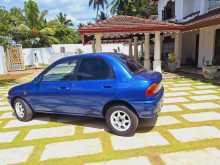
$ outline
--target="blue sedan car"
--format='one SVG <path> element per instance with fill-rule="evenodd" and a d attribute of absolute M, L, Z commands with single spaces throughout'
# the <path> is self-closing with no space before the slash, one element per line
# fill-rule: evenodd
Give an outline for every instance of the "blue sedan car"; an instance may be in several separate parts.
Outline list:
<path fill-rule="evenodd" d="M 111 131 L 117 135 L 126 136 L 133 134 L 137 128 L 140 119 L 147 119 L 156 117 L 158 112 L 160 111 L 161 103 L 164 91 L 163 87 L 161 83 L 162 79 L 162 75 L 158 72 L 146 71 L 141 65 L 131 58 L 122 54 L 112 53 L 96 53 L 94 54 L 89 54 L 67 57 L 61 59 L 52 64 L 41 73 L 31 82 L 14 87 L 9 91 L 8 96 L 9 101 L 15 112 L 17 118 L 22 121 L 28 121 L 32 119 L 35 113 L 42 113 L 65 114 L 79 116 L 86 116 L 100 118 L 104 118 Z"/>

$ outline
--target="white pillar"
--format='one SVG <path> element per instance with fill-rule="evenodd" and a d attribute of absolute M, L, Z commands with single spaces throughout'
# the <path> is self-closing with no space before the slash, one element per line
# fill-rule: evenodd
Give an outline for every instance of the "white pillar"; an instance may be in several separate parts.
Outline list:
<path fill-rule="evenodd" d="M 162 72 L 161 65 L 161 41 L 160 32 L 155 32 L 155 38 L 154 53 L 154 59 L 153 66 L 153 70 L 158 72 Z"/>
<path fill-rule="evenodd" d="M 177 68 L 180 68 L 181 64 L 182 52 L 182 33 L 181 32 L 177 32 L 175 36 L 175 52 L 176 60 Z"/>
<path fill-rule="evenodd" d="M 101 41 L 102 34 L 98 33 L 96 34 L 95 35 L 96 43 L 95 44 L 96 52 L 102 52 L 102 48 Z"/>
<path fill-rule="evenodd" d="M 144 49 L 144 67 L 148 70 L 152 69 L 151 68 L 150 55 L 150 37 L 149 33 L 145 33 L 144 36 L 145 34 Z"/>
<path fill-rule="evenodd" d="M 133 56 L 132 43 L 132 39 L 130 39 L 129 42 L 129 56 L 132 57 Z"/>
<path fill-rule="evenodd" d="M 138 38 L 136 37 L 134 37 L 134 56 L 135 60 L 139 61 L 138 60 Z"/>
<path fill-rule="evenodd" d="M 96 51 L 95 44 L 95 40 L 93 40 L 92 43 L 92 52 L 95 53 Z"/>
<path fill-rule="evenodd" d="M 3 46 L 0 46 L 0 74 L 6 74 L 7 72 L 6 58 Z"/>

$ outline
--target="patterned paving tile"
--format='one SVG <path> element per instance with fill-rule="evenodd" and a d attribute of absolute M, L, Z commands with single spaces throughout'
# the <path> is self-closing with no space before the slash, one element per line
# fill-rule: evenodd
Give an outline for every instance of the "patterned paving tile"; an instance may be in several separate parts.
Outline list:
<path fill-rule="evenodd" d="M 170 90 L 175 91 L 188 91 L 194 89 L 190 87 L 172 87 L 174 88 L 170 88 Z"/>
<path fill-rule="evenodd" d="M 192 86 L 192 84 L 190 83 L 183 83 L 181 84 L 173 84 L 174 87 L 183 87 Z"/>
<path fill-rule="evenodd" d="M 220 105 L 215 103 L 209 102 L 204 102 L 202 103 L 196 103 L 184 104 L 185 107 L 191 110 L 208 109 L 215 109 L 220 108 Z"/>
<path fill-rule="evenodd" d="M 207 121 L 216 120 L 220 120 L 220 113 L 214 112 L 202 112 L 200 113 L 186 114 L 182 115 L 183 118 L 191 122 L 196 122 Z"/>
<path fill-rule="evenodd" d="M 41 160 L 44 160 L 58 158 L 65 158 L 77 156 L 88 155 L 96 154 L 102 152 L 102 145 L 100 140 L 98 139 L 87 139 L 85 140 L 80 140 L 64 142 L 53 143 L 51 144 L 47 144 L 43 153 L 41 156 Z M 66 148 L 64 149 L 61 148 Z"/>
<path fill-rule="evenodd" d="M 174 117 L 170 116 L 160 116 L 162 117 L 158 117 L 157 121 L 156 126 L 163 126 L 175 124 L 179 124 L 181 122 L 179 121 Z"/>
<path fill-rule="evenodd" d="M 191 91 L 191 93 L 196 94 L 207 94 L 218 93 L 218 91 L 212 90 L 198 90 L 194 91 Z"/>
<path fill-rule="evenodd" d="M 19 134 L 19 131 L 14 131 L 10 132 L 0 132 L 0 143 L 8 143 L 13 141 L 15 137 Z"/>
<path fill-rule="evenodd" d="M 219 161 L 220 135 L 219 120 L 220 122 L 220 86 L 216 86 L 200 81 L 195 81 L 191 79 L 178 77 L 175 79 L 170 79 L 163 82 L 165 89 L 165 103 L 154 127 L 142 127 L 134 136 L 128 137 L 118 137 L 108 132 L 104 123 L 97 120 L 90 120 L 77 117 L 64 117 L 60 115 L 52 115 L 50 121 L 47 114 L 41 118 L 34 118 L 34 120 L 29 122 L 20 122 L 12 116 L 12 110 L 8 103 L 6 98 L 8 90 L 11 85 L 0 87 L 0 96 L 3 100 L 0 103 L 0 164 L 13 164 L 20 163 L 33 165 L 44 164 L 58 164 L 67 165 L 71 164 L 90 165 L 119 165 L 123 164 L 128 165 L 138 164 L 142 165 L 155 164 L 162 164 L 162 161 L 167 164 L 172 164 L 172 160 L 175 165 L 179 163 L 184 165 L 193 164 L 214 164 Z M 30 148 L 26 150 L 28 144 L 31 144 Z M 199 110 L 190 113 L 189 110 Z M 208 149 L 201 148 L 206 145 Z M 194 151 L 195 145 L 198 149 Z M 171 140 L 175 138 L 175 143 Z M 95 156 L 100 153 L 100 157 Z M 161 156 L 161 161 L 158 156 Z M 194 127 L 189 125 L 195 125 Z"/>
<path fill-rule="evenodd" d="M 204 149 L 197 150 L 191 151 L 184 151 L 171 153 L 161 154 L 161 158 L 166 164 L 167 165 L 205 165 L 219 165 L 220 159 L 220 150 L 219 150 L 215 148 L 206 148 Z"/>
<path fill-rule="evenodd" d="M 163 105 L 161 112 L 173 112 L 182 111 L 182 109 L 176 105 Z"/>
<path fill-rule="evenodd" d="M 88 127 L 84 127 L 84 128 L 83 132 L 86 133 L 93 133 L 102 132 L 105 130 L 101 128 Z"/>
<path fill-rule="evenodd" d="M 190 98 L 196 101 L 201 101 L 212 100 L 216 100 L 220 99 L 220 97 L 216 95 L 201 95 L 197 96 L 190 96 Z"/>
<path fill-rule="evenodd" d="M 0 164 L 3 165 L 9 164 L 22 163 L 26 161 L 32 152 L 33 150 L 33 146 L 30 146 L 26 147 L 12 148 L 4 149 L 0 149 Z"/>
<path fill-rule="evenodd" d="M 163 95 L 166 97 L 170 97 L 181 96 L 186 96 L 190 94 L 187 92 L 167 92 Z"/>
<path fill-rule="evenodd" d="M 12 108 L 11 107 L 7 105 L 6 106 L 2 105 L 4 106 L 0 106 L 0 112 L 11 111 L 12 111 Z"/>
<path fill-rule="evenodd" d="M 199 89 L 203 89 L 216 88 L 216 86 L 208 85 L 203 85 L 199 86 L 195 86 L 195 88 Z"/>
<path fill-rule="evenodd" d="M 136 158 L 131 158 L 116 160 L 107 161 L 94 163 L 87 163 L 84 165 L 135 165 L 133 164 L 140 165 L 151 165 L 150 161 L 146 158 L 148 157 L 134 157 Z"/>
<path fill-rule="evenodd" d="M 220 130 L 215 127 L 211 126 L 201 126 L 199 127 L 182 128 L 174 129 L 170 129 L 169 132 L 177 139 L 182 142 L 187 142 L 194 141 L 203 140 L 207 139 L 220 138 Z"/>
<path fill-rule="evenodd" d="M 170 98 L 164 98 L 164 103 L 178 103 L 189 102 L 190 100 L 186 98 L 182 97 L 174 97 Z"/>
<path fill-rule="evenodd" d="M 151 132 L 147 133 L 137 133 L 132 137 L 127 137 L 113 136 L 111 137 L 112 143 L 113 148 L 116 150 L 125 150 L 138 148 L 142 148 L 152 146 L 157 146 L 168 145 L 169 143 L 160 133 L 156 132 Z"/>
<path fill-rule="evenodd" d="M 74 135 L 75 130 L 75 126 L 60 126 L 60 127 L 44 128 L 39 129 L 35 129 L 31 130 L 25 138 L 25 140 L 29 140 L 45 138 L 50 138 L 59 137 L 70 136 Z"/>
<path fill-rule="evenodd" d="M 47 124 L 49 119 L 50 118 L 37 118 L 39 119 L 34 119 L 34 120 L 27 122 L 22 122 L 17 120 L 17 119 L 9 121 L 6 125 L 5 128 L 20 127 L 28 126 L 39 125 Z"/>
<path fill-rule="evenodd" d="M 11 112 L 5 112 L 7 113 L 2 113 L 4 114 L 0 115 L 0 119 L 4 119 L 15 118 L 14 114 Z"/>

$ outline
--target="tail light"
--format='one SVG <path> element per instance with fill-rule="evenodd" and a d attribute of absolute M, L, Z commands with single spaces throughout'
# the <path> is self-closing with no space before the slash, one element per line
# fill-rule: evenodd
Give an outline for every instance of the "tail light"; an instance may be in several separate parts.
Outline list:
<path fill-rule="evenodd" d="M 154 83 L 148 87 L 145 92 L 145 96 L 154 96 L 161 88 L 161 84 Z"/>

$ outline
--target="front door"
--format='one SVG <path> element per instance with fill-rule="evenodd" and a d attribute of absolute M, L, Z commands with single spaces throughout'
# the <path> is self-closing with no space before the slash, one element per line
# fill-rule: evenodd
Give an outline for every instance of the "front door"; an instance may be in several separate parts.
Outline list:
<path fill-rule="evenodd" d="M 215 65 L 220 65 L 220 29 L 218 29 L 216 30 L 215 41 L 215 51 L 213 63 Z"/>
<path fill-rule="evenodd" d="M 52 112 L 59 113 L 63 113 L 71 111 L 74 107 L 74 103 L 72 100 L 72 93 L 71 89 L 72 85 L 71 85 L 74 80 L 75 69 L 76 69 L 78 62 L 77 58 L 76 60 L 66 61 L 56 64 L 43 75 L 41 81 L 35 85 L 35 92 L 31 99 L 31 101 L 33 108 L 37 111 Z"/>

